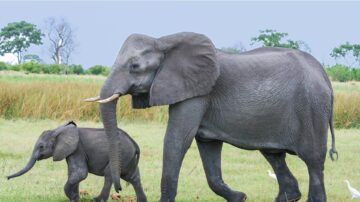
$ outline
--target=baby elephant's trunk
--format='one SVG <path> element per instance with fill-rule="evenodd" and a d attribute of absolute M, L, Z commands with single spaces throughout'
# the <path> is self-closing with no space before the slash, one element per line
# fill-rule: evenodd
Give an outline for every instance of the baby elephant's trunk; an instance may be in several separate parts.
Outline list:
<path fill-rule="evenodd" d="M 14 178 L 22 175 L 29 171 L 35 164 L 37 159 L 37 155 L 35 154 L 33 154 L 33 155 L 30 159 L 26 166 L 23 169 L 16 173 L 12 175 L 8 176 L 7 177 L 8 180 L 12 178 Z"/>

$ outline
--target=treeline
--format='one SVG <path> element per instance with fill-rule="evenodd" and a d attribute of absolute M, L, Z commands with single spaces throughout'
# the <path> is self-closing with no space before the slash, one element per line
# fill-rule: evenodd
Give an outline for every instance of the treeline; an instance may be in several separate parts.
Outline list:
<path fill-rule="evenodd" d="M 112 68 L 100 65 L 96 65 L 86 69 L 83 68 L 82 65 L 78 65 L 72 64 L 73 65 L 59 64 L 43 64 L 35 62 L 31 61 L 33 62 L 28 62 L 26 63 L 13 65 L 2 62 L 0 62 L 0 70 L 4 70 L 21 71 L 27 73 L 33 73 L 54 74 L 71 74 L 82 75 L 86 74 L 99 75 L 107 76 Z"/>
<path fill-rule="evenodd" d="M 106 66 L 98 65 L 93 66 L 87 69 L 83 69 L 82 65 L 78 65 L 72 64 L 73 65 L 57 64 L 43 64 L 35 62 L 29 62 L 21 64 L 13 65 L 2 62 L 0 62 L 0 70 L 6 70 L 21 71 L 27 73 L 31 73 L 54 74 L 68 74 L 83 75 L 87 74 L 92 75 L 100 75 L 107 76 L 112 68 Z M 325 69 L 331 80 L 336 81 L 342 82 L 349 81 L 360 81 L 360 68 L 351 68 L 347 66 L 338 64 L 331 66 L 325 66 Z"/>

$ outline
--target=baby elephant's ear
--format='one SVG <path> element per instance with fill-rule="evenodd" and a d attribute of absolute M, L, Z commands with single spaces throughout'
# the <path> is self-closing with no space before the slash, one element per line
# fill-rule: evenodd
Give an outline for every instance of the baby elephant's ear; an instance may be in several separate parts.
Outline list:
<path fill-rule="evenodd" d="M 79 141 L 79 137 L 78 130 L 74 125 L 70 124 L 70 125 L 65 126 L 57 131 L 56 132 L 56 139 L 55 146 L 53 154 L 53 160 L 56 161 L 60 161 L 62 160 L 74 152 L 77 148 Z"/>

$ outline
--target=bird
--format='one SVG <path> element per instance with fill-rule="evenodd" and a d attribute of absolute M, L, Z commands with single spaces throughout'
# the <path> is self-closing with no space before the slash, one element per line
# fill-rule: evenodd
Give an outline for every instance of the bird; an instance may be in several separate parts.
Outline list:
<path fill-rule="evenodd" d="M 360 192 L 351 186 L 349 181 L 347 180 L 344 181 L 347 183 L 347 186 L 349 190 L 352 195 L 352 199 L 356 198 L 360 198 Z"/>
<path fill-rule="evenodd" d="M 277 179 L 276 175 L 269 170 L 267 170 L 269 176 L 273 179 L 277 181 Z"/>

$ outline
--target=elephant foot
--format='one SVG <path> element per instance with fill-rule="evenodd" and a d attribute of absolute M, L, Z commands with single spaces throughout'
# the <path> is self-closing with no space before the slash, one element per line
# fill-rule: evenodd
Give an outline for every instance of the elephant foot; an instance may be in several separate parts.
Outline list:
<path fill-rule="evenodd" d="M 100 196 L 99 196 L 95 198 L 93 198 L 93 202 L 106 202 L 107 200 L 107 199 Z"/>
<path fill-rule="evenodd" d="M 78 196 L 74 197 L 73 198 L 68 201 L 70 202 L 78 202 L 80 199 L 80 197 Z"/>
<path fill-rule="evenodd" d="M 327 202 L 326 197 L 318 197 L 320 198 L 313 197 L 309 197 L 307 200 L 307 202 L 326 202 L 326 200 Z"/>
<path fill-rule="evenodd" d="M 301 198 L 301 193 L 298 191 L 293 191 L 291 192 L 285 192 L 279 193 L 279 194 L 275 200 L 275 202 L 295 202 L 300 200 Z"/>
<path fill-rule="evenodd" d="M 245 202 L 247 198 L 246 194 L 242 192 L 236 192 L 232 198 L 226 200 L 229 202 Z"/>

